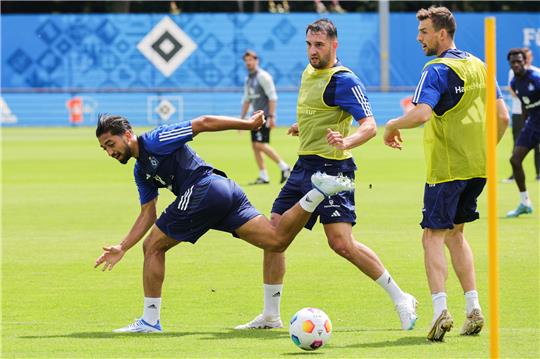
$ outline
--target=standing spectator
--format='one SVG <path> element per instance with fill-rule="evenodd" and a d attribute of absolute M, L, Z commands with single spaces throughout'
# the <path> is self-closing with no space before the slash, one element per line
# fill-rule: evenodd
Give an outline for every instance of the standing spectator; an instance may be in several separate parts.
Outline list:
<path fill-rule="evenodd" d="M 247 50 L 243 56 L 243 60 L 248 71 L 248 75 L 245 82 L 241 113 L 241 118 L 245 118 L 251 105 L 253 111 L 263 110 L 266 115 L 267 122 L 264 126 L 256 130 L 251 131 L 252 147 L 259 170 L 259 175 L 255 181 L 249 184 L 257 185 L 269 183 L 269 177 L 263 159 L 263 154 L 265 154 L 278 164 L 281 171 L 281 184 L 289 177 L 290 171 L 290 166 L 282 160 L 276 151 L 269 145 L 271 128 L 275 127 L 277 96 L 274 83 L 270 74 L 259 67 L 259 62 L 257 54 L 251 50 Z"/>

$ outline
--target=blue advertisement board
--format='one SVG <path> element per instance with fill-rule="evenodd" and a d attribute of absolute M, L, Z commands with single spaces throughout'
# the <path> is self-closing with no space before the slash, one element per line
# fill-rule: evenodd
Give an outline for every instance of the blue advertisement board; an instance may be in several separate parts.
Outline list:
<path fill-rule="evenodd" d="M 294 122 L 296 92 L 302 72 L 306 65 L 305 32 L 306 26 L 321 16 L 317 14 L 168 14 L 83 14 L 1 15 L 1 86 L 2 124 L 37 125 L 64 125 L 73 111 L 69 103 L 81 103 L 87 125 L 90 114 L 97 112 L 127 112 L 144 123 L 154 123 L 157 111 L 163 109 L 161 97 L 168 101 L 174 114 L 165 119 L 190 118 L 205 113 L 239 114 L 242 84 L 247 73 L 241 57 L 246 49 L 256 50 L 260 59 L 260 65 L 273 75 L 280 99 L 278 109 L 282 125 Z M 400 103 L 415 86 L 424 63 L 428 61 L 416 40 L 418 23 L 414 13 L 397 13 L 390 16 L 389 41 L 390 81 L 391 91 L 406 91 L 398 94 L 376 92 L 380 85 L 380 44 L 379 18 L 377 13 L 327 14 L 337 26 L 339 39 L 338 56 L 344 65 L 352 69 L 366 85 L 378 122 L 401 113 Z M 506 86 L 509 68 L 506 61 L 506 54 L 509 48 L 528 46 L 533 50 L 537 66 L 540 58 L 540 13 L 455 13 L 458 24 L 455 40 L 457 47 L 471 52 L 480 58 L 484 58 L 484 17 L 495 16 L 497 23 L 497 60 L 499 85 Z M 79 97 L 83 102 L 70 101 Z"/>

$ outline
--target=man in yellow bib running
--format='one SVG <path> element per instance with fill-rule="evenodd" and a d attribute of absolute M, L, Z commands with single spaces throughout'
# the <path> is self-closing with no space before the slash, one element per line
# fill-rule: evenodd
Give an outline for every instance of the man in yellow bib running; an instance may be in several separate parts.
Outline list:
<path fill-rule="evenodd" d="M 336 28 L 329 19 L 320 19 L 308 26 L 306 32 L 307 55 L 310 62 L 302 74 L 297 106 L 297 123 L 291 126 L 289 133 L 300 138 L 299 157 L 288 180 L 272 206 L 271 222 L 277 226 L 283 214 L 311 189 L 310 176 L 318 171 L 334 174 L 340 173 L 354 180 L 355 164 L 350 150 L 363 144 L 376 135 L 376 126 L 363 85 L 355 74 L 337 60 L 336 51 L 338 45 Z M 416 320 L 416 301 L 413 296 L 402 291 L 390 275 L 379 258 L 371 249 L 355 240 L 352 233 L 352 227 L 356 221 L 353 192 L 327 197 L 319 206 L 313 205 L 315 211 L 305 227 L 311 230 L 318 216 L 323 226 L 329 245 L 335 252 L 349 261 L 383 288 L 391 298 L 399 315 L 402 329 L 409 330 L 413 328 Z M 264 312 L 250 322 L 236 327 L 236 329 L 262 329 L 279 328 L 283 326 L 280 317 L 280 300 L 283 289 L 283 279 L 285 272 L 284 254 L 264 251 Z M 350 131 L 353 118 L 360 124 L 356 131 Z M 305 197 L 304 205 L 309 205 L 310 199 Z"/>
<path fill-rule="evenodd" d="M 427 338 L 433 341 L 442 341 L 446 332 L 452 328 L 453 322 L 447 307 L 445 285 L 448 270 L 445 255 L 445 244 L 449 249 L 454 269 L 463 289 L 466 302 L 466 319 L 461 335 L 474 335 L 481 331 L 484 321 L 479 304 L 472 251 L 464 236 L 464 223 L 478 219 L 477 199 L 484 187 L 486 179 L 485 103 L 486 99 L 486 70 L 483 62 L 470 54 L 456 48 L 453 40 L 456 24 L 453 14 L 445 6 L 419 10 L 416 16 L 419 21 L 418 39 L 426 56 L 438 56 L 426 64 L 412 100 L 416 107 L 402 117 L 388 121 L 384 134 L 384 143 L 393 148 L 402 149 L 400 129 L 413 128 L 424 124 L 424 148 L 426 160 L 427 176 L 424 193 L 423 219 L 421 225 L 424 231 L 422 239 L 425 255 L 425 265 L 434 308 L 434 317 Z M 502 138 L 509 121 L 508 113 L 500 92 L 497 86 L 498 140 Z"/>

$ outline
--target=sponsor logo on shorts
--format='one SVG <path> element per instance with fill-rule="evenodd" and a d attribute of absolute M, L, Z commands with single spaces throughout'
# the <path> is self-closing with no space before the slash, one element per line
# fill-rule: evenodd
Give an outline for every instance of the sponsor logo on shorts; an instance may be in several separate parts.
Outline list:
<path fill-rule="evenodd" d="M 333 199 L 329 199 L 328 202 L 328 204 L 323 206 L 325 208 L 337 208 L 341 207 L 340 204 L 334 204 L 334 200 Z M 338 215 L 339 217 L 339 214 Z"/>

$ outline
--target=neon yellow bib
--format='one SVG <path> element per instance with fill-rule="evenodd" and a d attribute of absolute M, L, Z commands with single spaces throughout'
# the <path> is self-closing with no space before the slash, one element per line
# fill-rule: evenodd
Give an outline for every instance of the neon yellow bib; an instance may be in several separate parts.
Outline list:
<path fill-rule="evenodd" d="M 424 146 L 427 174 L 427 183 L 432 184 L 457 180 L 463 180 L 478 177 L 486 177 L 486 150 L 485 127 L 486 71 L 483 62 L 474 56 L 463 59 L 438 58 L 427 63 L 424 68 L 432 63 L 442 63 L 448 66 L 464 81 L 464 86 L 449 90 L 464 93 L 459 102 L 439 117 L 433 111 L 430 120 L 426 123 L 424 133 Z"/>
<path fill-rule="evenodd" d="M 348 68 L 341 66 L 320 70 L 313 68 L 309 63 L 302 75 L 302 79 L 297 104 L 297 120 L 299 131 L 299 135 L 300 145 L 298 155 L 316 155 L 330 159 L 342 160 L 352 157 L 351 151 L 339 150 L 328 144 L 326 138 L 327 132 L 327 128 L 338 131 L 345 137 L 349 135 L 352 120 L 352 116 L 348 113 L 344 111 L 338 106 L 329 106 L 324 103 L 323 96 L 325 90 L 332 76 L 339 71 L 345 71 L 352 72 Z"/>

